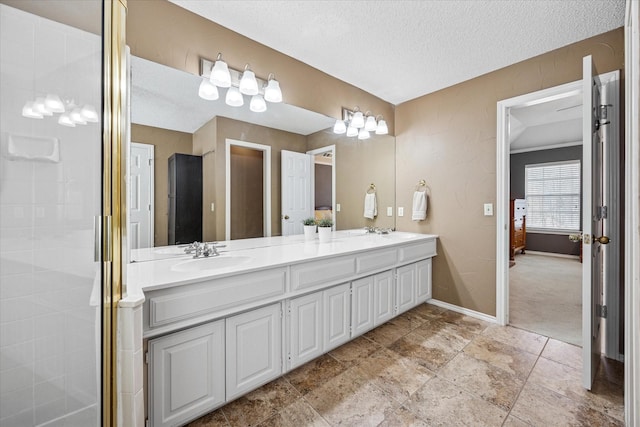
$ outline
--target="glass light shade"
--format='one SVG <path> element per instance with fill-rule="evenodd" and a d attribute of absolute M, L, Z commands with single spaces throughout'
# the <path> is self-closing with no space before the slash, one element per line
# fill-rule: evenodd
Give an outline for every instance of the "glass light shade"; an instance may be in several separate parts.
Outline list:
<path fill-rule="evenodd" d="M 370 138 L 370 132 L 364 129 L 360 129 L 359 133 L 358 134 L 358 139 L 361 140 L 365 140 Z"/>
<path fill-rule="evenodd" d="M 64 113 L 59 116 L 58 123 L 63 126 L 70 127 L 75 127 L 76 123 L 73 121 L 68 113 Z"/>
<path fill-rule="evenodd" d="M 97 113 L 95 109 L 92 105 L 88 104 L 86 104 L 81 108 L 81 113 L 83 117 L 87 122 L 96 123 L 100 120 Z"/>
<path fill-rule="evenodd" d="M 259 91 L 257 81 L 254 72 L 248 69 L 243 72 L 243 74 L 239 84 L 239 89 L 240 93 L 251 96 L 258 94 Z"/>
<path fill-rule="evenodd" d="M 38 113 L 44 116 L 51 116 L 54 114 L 46 107 L 45 102 L 45 98 L 41 97 L 37 97 L 33 104 L 33 110 Z"/>
<path fill-rule="evenodd" d="M 353 116 L 351 122 L 351 126 L 355 127 L 355 128 L 359 129 L 364 127 L 364 117 L 362 112 L 358 111 L 353 114 Z"/>
<path fill-rule="evenodd" d="M 87 123 L 85 119 L 83 117 L 81 113 L 81 109 L 79 108 L 74 108 L 69 114 L 70 119 L 75 123 L 77 124 L 81 124 L 83 125 Z"/>
<path fill-rule="evenodd" d="M 236 86 L 231 86 L 227 91 L 225 102 L 228 105 L 234 107 L 239 107 L 244 104 L 244 100 L 242 95 Z"/>
<path fill-rule="evenodd" d="M 337 119 L 333 129 L 333 132 L 336 134 L 344 134 L 347 130 L 346 126 L 345 121 Z"/>
<path fill-rule="evenodd" d="M 382 119 L 378 121 L 378 124 L 376 129 L 375 132 L 378 135 L 384 135 L 388 134 L 388 128 L 385 120 L 383 119 Z"/>
<path fill-rule="evenodd" d="M 277 103 L 282 102 L 282 93 L 278 81 L 274 79 L 270 79 L 265 89 L 265 93 L 264 97 L 267 102 Z"/>
<path fill-rule="evenodd" d="M 210 79 L 211 83 L 219 87 L 223 87 L 227 88 L 231 86 L 231 76 L 226 62 L 221 59 L 217 59 L 213 67 L 211 72 Z"/>
<path fill-rule="evenodd" d="M 358 135 L 358 129 L 354 127 L 351 125 L 350 125 L 347 127 L 346 134 L 347 137 L 353 137 Z"/>
<path fill-rule="evenodd" d="M 58 95 L 54 94 L 48 94 L 45 99 L 45 105 L 47 109 L 53 113 L 61 113 L 65 112 L 64 104 Z"/>
<path fill-rule="evenodd" d="M 38 112 L 34 110 L 34 103 L 30 101 L 26 103 L 23 107 L 22 111 L 22 115 L 23 117 L 32 118 L 42 119 L 43 115 Z"/>
<path fill-rule="evenodd" d="M 203 79 L 200 84 L 198 93 L 200 97 L 206 100 L 211 100 L 211 101 L 219 99 L 219 93 L 217 87 L 208 80 Z"/>
<path fill-rule="evenodd" d="M 366 119 L 364 127 L 365 130 L 371 132 L 375 131 L 377 127 L 377 124 L 375 118 L 372 116 L 368 116 Z"/>
<path fill-rule="evenodd" d="M 250 103 L 250 110 L 254 112 L 263 112 L 267 110 L 267 106 L 265 101 L 262 95 L 258 94 L 253 96 L 252 97 Z"/>

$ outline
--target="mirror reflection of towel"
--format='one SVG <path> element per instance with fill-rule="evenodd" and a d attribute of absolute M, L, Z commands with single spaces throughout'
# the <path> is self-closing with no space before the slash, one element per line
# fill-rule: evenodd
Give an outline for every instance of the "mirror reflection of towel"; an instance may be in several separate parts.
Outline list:
<path fill-rule="evenodd" d="M 376 193 L 366 193 L 364 203 L 364 217 L 370 219 L 374 219 L 377 215 L 377 210 Z"/>
<path fill-rule="evenodd" d="M 415 221 L 421 221 L 426 219 L 427 205 L 427 201 L 426 192 L 415 191 L 413 197 L 412 220 Z"/>

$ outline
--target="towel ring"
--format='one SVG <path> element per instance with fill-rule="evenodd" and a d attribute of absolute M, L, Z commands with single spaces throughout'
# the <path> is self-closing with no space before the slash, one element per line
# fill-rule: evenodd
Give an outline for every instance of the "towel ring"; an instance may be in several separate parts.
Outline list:
<path fill-rule="evenodd" d="M 376 187 L 372 182 L 367 190 L 367 194 L 371 194 L 376 192 Z"/>
<path fill-rule="evenodd" d="M 426 191 L 427 187 L 426 186 L 426 181 L 423 179 L 421 179 L 417 184 L 415 187 L 415 191 L 420 191 L 420 189 L 424 189 L 421 191 Z"/>

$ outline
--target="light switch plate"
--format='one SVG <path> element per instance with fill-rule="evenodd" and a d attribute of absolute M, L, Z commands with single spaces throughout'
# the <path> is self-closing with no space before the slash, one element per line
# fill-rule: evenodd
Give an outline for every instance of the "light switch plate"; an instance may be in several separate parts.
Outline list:
<path fill-rule="evenodd" d="M 389 217 L 393 216 L 393 208 L 391 207 L 387 207 L 387 216 Z"/>
<path fill-rule="evenodd" d="M 404 208 L 402 207 L 398 207 L 398 217 L 403 217 L 404 215 Z"/>
<path fill-rule="evenodd" d="M 340 212 L 341 208 L 341 206 L 338 202 L 336 205 L 336 212 Z"/>
<path fill-rule="evenodd" d="M 493 216 L 493 204 L 491 203 L 485 203 L 484 206 L 484 215 L 487 216 Z"/>
<path fill-rule="evenodd" d="M 211 205 L 210 210 L 211 208 L 211 212 L 214 212 L 215 206 L 214 207 L 214 202 L 212 202 Z"/>

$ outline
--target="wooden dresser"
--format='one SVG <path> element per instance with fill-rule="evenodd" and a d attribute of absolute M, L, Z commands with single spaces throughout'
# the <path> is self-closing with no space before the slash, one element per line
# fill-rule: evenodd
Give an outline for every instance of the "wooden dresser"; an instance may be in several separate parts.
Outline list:
<path fill-rule="evenodd" d="M 510 260 L 514 261 L 515 254 L 519 249 L 523 255 L 525 253 L 526 239 L 526 201 L 523 199 L 510 199 Z"/>

